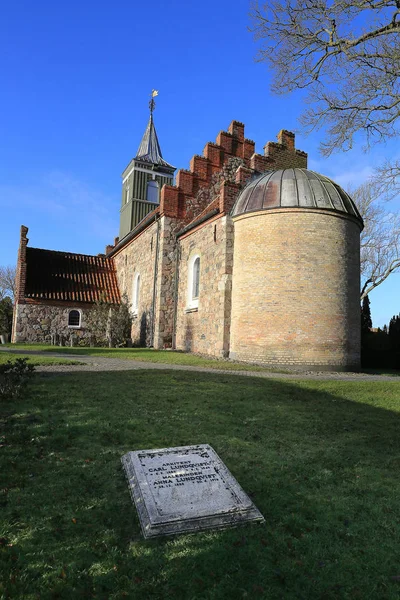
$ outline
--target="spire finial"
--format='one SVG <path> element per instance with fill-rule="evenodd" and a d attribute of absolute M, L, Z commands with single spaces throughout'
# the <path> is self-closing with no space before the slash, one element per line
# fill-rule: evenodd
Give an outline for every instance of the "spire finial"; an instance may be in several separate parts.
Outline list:
<path fill-rule="evenodd" d="M 157 96 L 158 96 L 158 91 L 154 89 L 153 89 L 151 93 L 151 99 L 149 103 L 150 112 L 151 116 L 155 108 L 155 102 L 154 98 Z"/>

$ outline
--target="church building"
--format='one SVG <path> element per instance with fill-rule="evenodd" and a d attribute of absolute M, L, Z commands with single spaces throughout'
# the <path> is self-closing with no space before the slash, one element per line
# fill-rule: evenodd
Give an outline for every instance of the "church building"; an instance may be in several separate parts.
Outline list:
<path fill-rule="evenodd" d="M 285 130 L 280 131 L 276 142 L 267 142 L 263 155 L 256 153 L 254 141 L 245 138 L 245 125 L 236 121 L 205 145 L 202 154 L 191 157 L 189 170 L 179 169 L 174 180 L 175 168 L 163 158 L 154 123 L 154 97 L 150 103 L 150 118 L 137 153 L 123 172 L 119 235 L 101 255 L 91 256 L 28 247 L 27 227 L 22 226 L 17 269 L 17 287 L 13 334 L 13 342 L 48 341 L 55 335 L 67 337 L 72 332 L 83 341 L 89 338 L 85 320 L 94 303 L 101 298 L 116 305 L 125 294 L 131 306 L 133 344 L 149 346 L 158 349 L 168 348 L 274 366 L 320 369 L 352 370 L 360 367 L 360 232 L 364 224 L 355 204 L 344 190 L 330 179 L 307 169 L 307 154 L 295 148 L 295 134 Z"/>

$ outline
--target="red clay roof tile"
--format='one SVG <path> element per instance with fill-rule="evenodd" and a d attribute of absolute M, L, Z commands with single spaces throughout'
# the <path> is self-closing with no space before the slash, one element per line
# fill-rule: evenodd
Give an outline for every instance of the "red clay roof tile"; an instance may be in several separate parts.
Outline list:
<path fill-rule="evenodd" d="M 94 256 L 47 250 L 27 247 L 26 251 L 27 271 L 25 297 L 36 300 L 56 300 L 74 302 L 82 302 L 93 303 L 101 299 L 111 303 L 116 304 L 120 302 L 120 297 L 113 259 L 102 256 Z"/>

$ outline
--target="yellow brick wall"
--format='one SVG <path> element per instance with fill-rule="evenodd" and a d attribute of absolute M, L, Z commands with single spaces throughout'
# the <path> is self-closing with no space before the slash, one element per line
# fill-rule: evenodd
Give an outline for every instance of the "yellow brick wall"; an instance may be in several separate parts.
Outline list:
<path fill-rule="evenodd" d="M 234 359 L 254 361 L 272 365 L 309 366 L 339 369 L 358 368 L 360 363 L 360 301 L 359 226 L 352 218 L 317 209 L 311 210 L 285 208 L 242 215 L 234 219 L 235 236 L 230 357 Z"/>

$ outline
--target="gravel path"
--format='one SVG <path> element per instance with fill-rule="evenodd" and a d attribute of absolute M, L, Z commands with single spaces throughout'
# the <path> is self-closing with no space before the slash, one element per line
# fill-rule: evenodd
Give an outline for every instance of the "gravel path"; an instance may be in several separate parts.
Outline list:
<path fill-rule="evenodd" d="M 79 372 L 94 372 L 140 370 L 144 369 L 190 371 L 209 373 L 278 379 L 296 380 L 294 379 L 325 380 L 360 381 L 397 381 L 400 385 L 400 377 L 380 375 L 371 375 L 363 373 L 322 372 L 314 372 L 308 371 L 292 373 L 279 373 L 264 371 L 240 371 L 220 369 L 214 369 L 194 366 L 166 364 L 100 357 L 83 355 L 63 354 L 26 350 L 23 354 L 30 354 L 39 356 L 54 357 L 79 361 L 84 364 L 76 365 L 48 365 L 35 367 L 36 372 L 51 373 L 49 374 Z M 14 350 L 10 348 L 1 348 L 0 351 L 9 352 L 19 354 L 22 350 Z"/>

